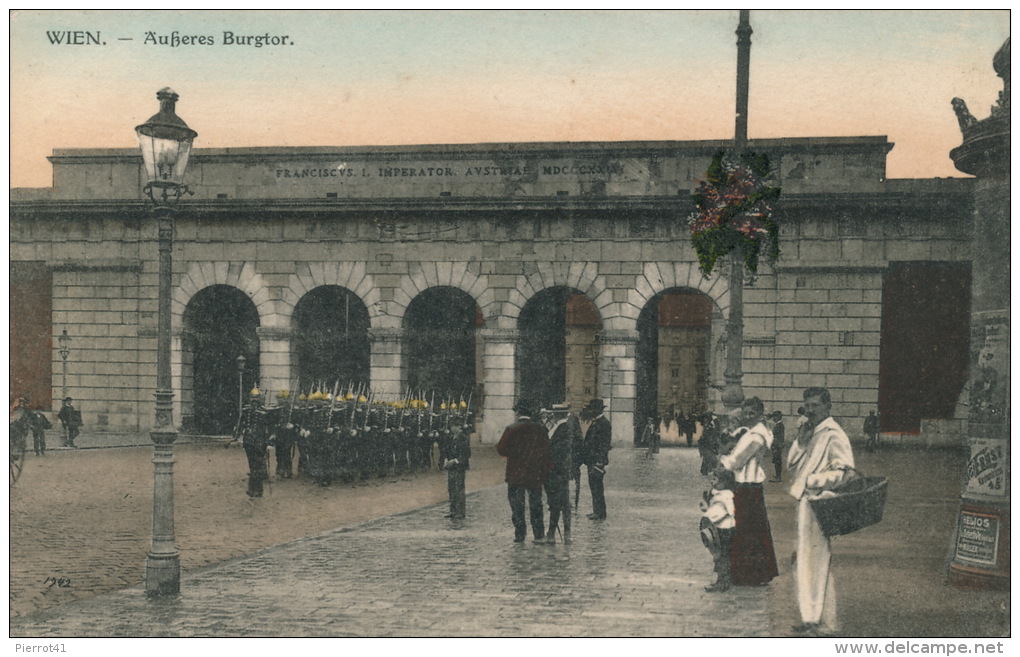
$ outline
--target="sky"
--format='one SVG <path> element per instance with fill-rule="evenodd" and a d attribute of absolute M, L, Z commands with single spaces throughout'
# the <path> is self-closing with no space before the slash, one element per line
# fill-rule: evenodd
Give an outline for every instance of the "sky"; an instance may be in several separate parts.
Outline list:
<path fill-rule="evenodd" d="M 734 134 L 737 10 L 271 11 L 140 11 L 18 10 L 10 13 L 10 186 L 43 187 L 52 184 L 48 155 L 59 148 L 136 148 L 134 129 L 157 111 L 156 91 L 169 85 L 180 95 L 176 112 L 199 134 L 195 148 L 274 146 L 345 146 L 507 142 L 730 139 Z M 992 57 L 1010 33 L 1009 11 L 751 11 L 752 38 L 748 134 L 750 138 L 885 135 L 896 145 L 887 158 L 889 178 L 960 176 L 947 153 L 962 141 L 950 99 L 962 96 L 976 117 L 985 118 L 1003 85 L 992 69 Z M 226 43 L 226 33 L 241 36 L 269 35 L 284 43 L 259 47 Z M 175 34 L 207 40 L 162 45 Z M 70 35 L 85 45 L 67 44 Z"/>

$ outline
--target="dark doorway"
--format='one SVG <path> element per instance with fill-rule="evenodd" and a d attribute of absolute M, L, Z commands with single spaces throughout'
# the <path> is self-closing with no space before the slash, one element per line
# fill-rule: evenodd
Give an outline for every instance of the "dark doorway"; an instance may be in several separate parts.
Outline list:
<path fill-rule="evenodd" d="M 640 444 L 644 424 L 648 419 L 660 416 L 672 407 L 677 414 L 699 416 L 708 410 L 708 395 L 710 374 L 709 363 L 711 344 L 712 300 L 705 294 L 688 290 L 672 289 L 656 295 L 645 306 L 638 317 L 637 370 L 636 380 L 635 439 Z"/>
<path fill-rule="evenodd" d="M 408 305 L 404 323 L 406 339 L 404 357 L 408 390 L 414 395 L 435 392 L 437 405 L 443 400 L 469 400 L 481 378 L 478 372 L 476 330 L 484 324 L 480 310 L 472 297 L 458 288 L 439 286 L 424 291 Z M 472 406 L 477 406 L 479 400 L 472 400 Z"/>
<path fill-rule="evenodd" d="M 368 333 L 370 324 L 368 310 L 360 298 L 348 289 L 337 286 L 321 286 L 307 293 L 296 306 L 294 311 L 296 380 L 290 384 L 304 393 L 317 389 L 329 392 L 337 384 L 344 390 L 365 388 L 369 385 L 371 351 Z"/>
<path fill-rule="evenodd" d="M 35 409 L 51 409 L 53 398 L 51 388 L 52 328 L 51 305 L 52 271 L 42 262 L 10 263 L 10 282 L 9 333 L 10 358 L 9 389 L 12 395 L 29 398 L 29 407 Z"/>
<path fill-rule="evenodd" d="M 186 429 L 202 434 L 219 435 L 231 433 L 238 419 L 239 403 L 258 382 L 260 367 L 258 338 L 256 332 L 259 322 L 257 310 L 248 296 L 234 287 L 223 285 L 213 285 L 198 292 L 185 308 L 183 345 L 185 366 L 185 387 L 188 387 L 187 370 L 191 370 L 192 415 L 188 417 L 185 409 Z M 245 356 L 244 370 L 239 370 L 238 356 Z"/>
<path fill-rule="evenodd" d="M 596 307 L 586 296 L 566 287 L 555 287 L 541 291 L 525 304 L 518 321 L 519 337 L 517 356 L 518 379 L 520 384 L 519 395 L 533 400 L 544 406 L 566 401 L 576 410 L 590 399 L 599 395 L 599 365 L 601 320 Z"/>
<path fill-rule="evenodd" d="M 879 405 L 881 431 L 919 434 L 921 419 L 949 419 L 953 417 L 956 404 L 968 377 L 969 331 L 971 296 L 971 272 L 969 263 L 891 263 L 883 285 Z"/>

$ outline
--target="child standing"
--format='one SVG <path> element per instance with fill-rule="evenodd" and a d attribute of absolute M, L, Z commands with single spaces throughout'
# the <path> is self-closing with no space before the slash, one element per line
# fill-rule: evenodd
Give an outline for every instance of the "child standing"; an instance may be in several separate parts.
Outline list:
<path fill-rule="evenodd" d="M 731 586 L 730 569 L 730 548 L 735 530 L 733 491 L 735 484 L 734 473 L 723 468 L 718 468 L 714 471 L 712 489 L 704 493 L 704 498 L 700 505 L 703 514 L 700 526 L 702 540 L 713 556 L 716 581 L 704 588 L 709 592 L 720 592 L 728 590 Z"/>

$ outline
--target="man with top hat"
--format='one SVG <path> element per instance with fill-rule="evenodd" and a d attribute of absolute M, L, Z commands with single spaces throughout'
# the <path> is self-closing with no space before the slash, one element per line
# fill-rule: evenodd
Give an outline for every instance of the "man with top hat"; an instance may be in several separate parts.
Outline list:
<path fill-rule="evenodd" d="M 547 429 L 534 419 L 538 407 L 529 399 L 518 399 L 513 409 L 517 415 L 517 421 L 506 428 L 497 445 L 497 453 L 507 459 L 505 480 L 508 485 L 508 498 L 512 514 L 512 521 L 515 531 L 515 542 L 519 543 L 525 540 L 527 532 L 524 510 L 527 495 L 532 529 L 536 543 L 542 541 L 545 536 L 542 497 L 542 488 L 548 474 L 553 467 Z"/>
<path fill-rule="evenodd" d="M 589 487 L 592 497 L 593 512 L 588 515 L 588 519 L 603 520 L 607 518 L 607 511 L 604 490 L 604 478 L 609 460 L 609 452 L 611 448 L 612 432 L 611 425 L 608 419 L 604 417 L 604 403 L 602 399 L 592 399 L 587 403 L 582 411 L 585 417 L 591 422 L 585 434 L 583 448 L 583 463 L 587 466 Z"/>

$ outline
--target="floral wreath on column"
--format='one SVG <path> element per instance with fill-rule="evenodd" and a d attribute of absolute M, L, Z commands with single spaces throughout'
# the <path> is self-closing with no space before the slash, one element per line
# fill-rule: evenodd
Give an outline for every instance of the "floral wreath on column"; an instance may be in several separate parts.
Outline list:
<path fill-rule="evenodd" d="M 745 264 L 752 277 L 756 272 L 763 248 L 769 264 L 774 263 L 780 255 L 778 225 L 772 218 L 773 201 L 779 197 L 781 190 L 764 182 L 773 173 L 768 156 L 745 152 L 736 160 L 720 152 L 714 156 L 706 175 L 692 195 L 697 210 L 688 217 L 692 244 L 698 256 L 699 268 L 705 277 L 710 276 L 718 259 L 740 247 Z"/>

